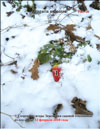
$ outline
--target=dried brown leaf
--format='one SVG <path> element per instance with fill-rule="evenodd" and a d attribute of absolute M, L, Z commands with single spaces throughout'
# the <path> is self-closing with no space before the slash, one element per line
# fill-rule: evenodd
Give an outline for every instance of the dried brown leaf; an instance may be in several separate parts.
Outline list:
<path fill-rule="evenodd" d="M 50 24 L 47 29 L 49 31 L 53 31 L 55 33 L 59 32 L 62 28 L 60 26 L 52 24 Z"/>
<path fill-rule="evenodd" d="M 97 37 L 99 40 L 100 38 L 100 36 L 96 35 L 94 36 Z"/>
<path fill-rule="evenodd" d="M 18 73 L 12 69 L 11 70 L 10 69 L 11 73 L 16 74 Z"/>
<path fill-rule="evenodd" d="M 69 24 L 64 28 L 69 31 L 73 31 L 77 29 L 75 29 L 76 25 L 74 24 Z"/>
<path fill-rule="evenodd" d="M 6 12 L 6 13 L 8 17 L 14 13 L 14 11 L 9 11 L 11 12 Z"/>
<path fill-rule="evenodd" d="M 65 30 L 67 38 L 68 37 L 70 37 L 70 40 L 73 41 L 75 40 L 78 41 L 82 42 L 84 39 L 83 38 L 76 35 L 71 31 L 75 31 L 76 29 L 75 30 L 76 25 L 74 24 L 68 24 L 68 25 L 64 27 L 60 27 L 59 25 L 50 24 L 47 29 L 49 31 L 53 31 L 53 33 L 56 33 L 62 30 Z M 49 35 L 48 32 L 47 35 Z"/>
<path fill-rule="evenodd" d="M 85 29 L 89 30 L 92 29 L 91 25 L 87 25 L 89 26 Z"/>
<path fill-rule="evenodd" d="M 85 40 L 81 37 L 76 35 L 71 31 L 77 30 L 75 28 L 76 25 L 73 24 L 69 24 L 64 28 L 66 32 L 66 35 L 70 37 L 70 39 L 72 42 L 76 40 L 77 41 L 83 42 L 81 41 Z"/>
<path fill-rule="evenodd" d="M 54 117 L 57 118 L 58 113 L 63 107 L 63 105 L 61 104 L 59 104 L 54 107 L 56 107 L 53 113 Z"/>
<path fill-rule="evenodd" d="M 22 71 L 23 74 L 25 71 L 25 66 Z"/>
<path fill-rule="evenodd" d="M 29 115 L 28 118 L 25 119 L 25 122 L 29 122 L 34 121 L 35 118 L 34 115 Z"/>
<path fill-rule="evenodd" d="M 84 3 L 84 0 L 78 0 L 78 3 L 80 3 L 78 6 L 81 11 L 86 11 L 87 9 L 87 8 Z"/>
<path fill-rule="evenodd" d="M 86 105 L 87 101 L 85 101 L 79 98 L 75 97 L 74 97 L 71 102 L 74 104 L 72 105 L 75 109 L 75 114 L 79 114 L 88 115 L 93 115 L 93 113 L 91 111 L 87 110 Z"/>
<path fill-rule="evenodd" d="M 11 62 L 10 62 L 6 65 L 13 65 L 17 66 L 17 61 L 13 61 Z"/>
<path fill-rule="evenodd" d="M 90 4 L 90 8 L 91 7 L 95 9 L 100 10 L 100 4 L 99 0 L 96 0 Z"/>
<path fill-rule="evenodd" d="M 96 44 L 97 49 L 100 50 L 100 44 Z"/>
<path fill-rule="evenodd" d="M 37 58 L 34 62 L 34 63 L 33 67 L 28 71 L 32 73 L 31 77 L 33 80 L 37 80 L 39 77 L 38 72 L 38 68 L 40 64 L 40 62 Z"/>
<path fill-rule="evenodd" d="M 70 40 L 69 42 L 68 40 L 67 45 L 68 47 L 69 45 L 69 52 L 74 53 L 76 52 L 76 48 L 75 47 Z"/>

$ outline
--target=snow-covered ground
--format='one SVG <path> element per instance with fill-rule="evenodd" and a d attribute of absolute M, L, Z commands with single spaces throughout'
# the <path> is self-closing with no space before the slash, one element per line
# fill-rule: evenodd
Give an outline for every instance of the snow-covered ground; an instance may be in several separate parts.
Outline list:
<path fill-rule="evenodd" d="M 78 13 L 78 10 L 74 14 L 76 15 L 71 15 L 63 19 L 66 14 L 62 14 L 59 18 L 60 24 L 64 25 L 71 24 L 75 24 L 82 27 L 76 27 L 75 33 L 80 36 L 90 41 L 92 47 L 88 45 L 85 47 L 78 49 L 76 53 L 73 57 L 70 63 L 65 63 L 65 62 L 60 65 L 62 68 L 63 76 L 59 82 L 55 82 L 52 75 L 51 71 L 51 66 L 49 63 L 42 65 L 40 65 L 39 70 L 39 79 L 34 81 L 31 77 L 29 70 L 33 65 L 36 58 L 41 47 L 46 44 L 51 40 L 56 40 L 65 36 L 64 30 L 56 34 L 46 35 L 46 29 L 49 25 L 48 20 L 48 13 L 44 13 L 36 15 L 34 19 L 29 16 L 25 14 L 25 10 L 23 9 L 19 12 L 15 12 L 10 16 L 8 18 L 6 12 L 15 11 L 15 8 L 12 8 L 11 4 L 6 2 L 6 7 L 3 6 L 1 1 L 1 60 L 2 64 L 4 64 L 1 68 L 1 112 L 11 115 L 15 119 L 14 115 L 17 115 L 21 113 L 21 115 L 52 115 L 53 111 L 53 107 L 57 104 L 63 104 L 63 109 L 57 114 L 62 115 L 74 115 L 74 109 L 71 105 L 71 100 L 76 96 L 84 100 L 87 100 L 87 109 L 93 112 L 93 117 L 67 117 L 68 122 L 39 122 L 31 121 L 33 122 L 17 121 L 20 125 L 26 128 L 54 128 L 58 129 L 63 128 L 99 128 L 100 114 L 100 64 L 97 62 L 100 61 L 100 51 L 96 49 L 96 44 L 100 43 L 100 39 L 94 36 L 96 35 L 100 36 L 100 28 L 99 30 L 100 22 L 100 11 L 89 7 L 91 1 L 86 1 L 85 3 L 90 13 Z M 8 116 L 3 113 L 1 121 L 2 123 L 2 127 L 7 128 L 22 128 Z M 36 0 L 37 10 L 47 5 L 50 6 L 56 3 L 48 1 L 41 2 Z M 91 57 L 93 62 L 88 62 L 83 63 L 81 58 L 87 57 L 88 53 Z M 61 1 L 62 4 L 70 5 L 70 6 L 74 4 L 74 1 Z M 5 65 L 9 62 L 17 59 L 17 67 L 14 65 Z M 55 19 L 57 18 L 59 14 L 57 14 L 52 18 L 51 16 L 51 23 L 55 23 Z M 92 29 L 86 31 L 86 28 L 91 21 Z M 57 5 L 53 8 L 60 9 L 60 4 L 55 4 Z M 13 70 L 17 72 L 17 74 L 14 74 L 10 71 Z M 26 15 L 23 20 L 21 14 Z M 88 16 L 92 16 L 92 20 L 89 19 Z M 83 22 L 80 21 L 84 18 Z M 72 11 L 70 9 L 69 13 Z M 9 39 L 7 42 L 7 37 Z M 21 78 L 24 77 L 25 79 Z"/>

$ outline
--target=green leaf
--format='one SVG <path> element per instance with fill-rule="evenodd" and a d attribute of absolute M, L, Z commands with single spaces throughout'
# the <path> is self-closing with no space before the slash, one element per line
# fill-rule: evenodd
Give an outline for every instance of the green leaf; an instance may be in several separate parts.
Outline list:
<path fill-rule="evenodd" d="M 87 55 L 88 62 L 91 62 L 92 60 L 93 59 L 89 56 L 91 55 Z"/>
<path fill-rule="evenodd" d="M 27 12 L 32 12 L 32 6 L 28 5 L 24 5 L 23 7 L 27 9 Z"/>
<path fill-rule="evenodd" d="M 48 53 L 49 54 L 45 53 L 40 53 L 38 56 L 38 58 L 41 64 L 47 63 L 50 59 L 50 54 Z"/>
<path fill-rule="evenodd" d="M 6 6 L 5 2 L 2 2 L 3 6 L 5 6 L 6 8 Z"/>
<path fill-rule="evenodd" d="M 90 41 L 84 41 L 86 42 L 82 42 L 78 44 L 78 48 L 80 45 L 80 47 L 84 46 L 84 47 L 90 44 Z"/>
<path fill-rule="evenodd" d="M 20 6 L 15 10 L 18 12 L 21 10 L 22 6 Z"/>
<path fill-rule="evenodd" d="M 17 8 L 19 4 L 17 3 L 19 2 L 13 1 L 14 4 L 17 5 Z"/>
<path fill-rule="evenodd" d="M 98 64 L 100 64 L 100 61 L 98 61 Z"/>
<path fill-rule="evenodd" d="M 65 57 L 71 59 L 74 54 L 72 53 L 66 53 Z"/>

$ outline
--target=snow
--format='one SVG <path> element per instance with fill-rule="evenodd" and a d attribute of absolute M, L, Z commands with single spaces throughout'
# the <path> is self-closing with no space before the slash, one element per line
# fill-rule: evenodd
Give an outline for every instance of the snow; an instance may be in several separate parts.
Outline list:
<path fill-rule="evenodd" d="M 93 27 L 94 32 L 96 35 L 100 35 L 100 30 L 98 28 L 100 25 L 100 17 L 98 17 L 98 15 L 92 18 L 94 19 L 91 23 L 92 28 Z M 95 23 L 96 21 L 96 25 Z"/>
<path fill-rule="evenodd" d="M 66 18 L 60 23 L 64 25 L 69 24 L 75 24 L 79 26 L 83 25 L 81 21 L 83 17 L 85 18 L 84 22 L 83 27 L 77 27 L 74 33 L 79 36 L 84 37 L 91 42 L 92 46 L 87 45 L 86 47 L 82 47 L 78 48 L 77 52 L 73 57 L 70 63 L 65 63 L 65 61 L 61 64 L 62 70 L 63 75 L 59 82 L 55 82 L 52 75 L 50 71 L 52 67 L 49 63 L 44 64 L 39 67 L 39 80 L 33 80 L 29 71 L 30 68 L 32 68 L 34 61 L 37 57 L 40 48 L 52 40 L 56 40 L 65 37 L 65 33 L 66 32 L 62 31 L 56 34 L 51 34 L 47 36 L 46 33 L 46 29 L 49 25 L 48 20 L 48 14 L 44 13 L 39 15 L 36 15 L 35 19 L 32 18 L 26 15 L 23 8 L 20 12 L 14 12 L 11 16 L 7 17 L 6 12 L 12 11 L 13 9 L 9 3 L 5 2 L 7 6 L 6 8 L 3 6 L 1 1 L 1 60 L 3 64 L 5 64 L 13 60 L 17 60 L 17 67 L 14 65 L 6 65 L 1 67 L 1 111 L 11 115 L 17 115 L 22 111 L 21 115 L 43 115 L 47 114 L 48 115 L 52 115 L 54 108 L 55 104 L 63 104 L 63 109 L 57 114 L 62 115 L 74 115 L 74 110 L 71 105 L 71 100 L 76 96 L 84 100 L 87 100 L 87 109 L 93 112 L 93 117 L 67 117 L 68 121 L 69 122 L 19 122 L 23 127 L 28 128 L 89 128 L 98 128 L 98 121 L 100 121 L 100 93 L 99 95 L 100 87 L 100 65 L 98 65 L 98 61 L 100 61 L 100 51 L 97 50 L 96 45 L 100 40 L 94 36 L 95 34 L 100 36 L 100 32 L 99 25 L 100 21 L 99 14 L 100 16 L 100 11 L 92 9 L 93 8 L 88 7 L 90 13 L 84 13 L 80 14 L 77 12 L 70 16 Z M 6 128 L 20 128 L 20 126 L 14 122 L 6 115 L 2 114 L 2 120 L 1 118 L 2 125 Z M 47 5 L 49 6 L 54 4 L 56 2 L 52 2 L 44 1 L 45 2 L 36 1 L 37 8 L 39 9 Z M 91 24 L 93 30 L 85 30 L 89 22 L 88 16 L 92 15 L 92 19 Z M 90 55 L 92 59 L 92 62 L 87 62 L 83 63 L 83 59 L 87 58 L 87 55 Z M 71 6 L 75 3 L 72 1 L 61 1 L 61 3 Z M 12 26 L 15 28 L 11 28 L 7 32 L 5 28 L 10 27 L 8 26 Z M 11 74 L 11 69 L 18 72 L 16 74 Z M 20 14 L 25 14 L 25 18 L 22 19 Z M 84 3 L 88 6 L 91 2 L 87 1 Z M 64 14 L 61 15 L 60 20 L 66 15 Z M 74 41 L 73 45 L 74 43 L 77 47 L 78 42 Z M 61 8 L 59 4 L 57 4 L 57 9 Z M 10 39 L 7 41 L 4 39 L 8 37 Z M 21 77 L 25 77 L 24 81 Z M 12 36 L 17 36 L 13 39 Z M 53 24 L 55 22 L 51 20 Z M 67 46 L 65 49 L 68 50 Z M 77 14 L 79 16 L 74 16 Z M 26 24 L 28 26 L 23 26 Z M 43 117 L 46 119 L 48 117 Z M 54 119 L 53 117 L 50 118 Z"/>

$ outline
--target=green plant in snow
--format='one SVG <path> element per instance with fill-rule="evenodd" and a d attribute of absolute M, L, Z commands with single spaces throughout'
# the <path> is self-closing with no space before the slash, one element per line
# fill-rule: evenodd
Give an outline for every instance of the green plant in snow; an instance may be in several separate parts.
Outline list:
<path fill-rule="evenodd" d="M 64 58 L 68 58 L 71 59 L 74 53 L 68 52 L 66 52 L 64 48 L 65 44 L 63 42 L 62 44 L 56 41 L 50 41 L 49 44 L 43 46 L 40 50 L 38 56 L 38 58 L 41 64 L 43 64 L 49 62 L 53 65 L 62 63 L 62 61 Z"/>
<path fill-rule="evenodd" d="M 17 6 L 17 7 L 16 11 L 19 12 L 22 8 L 26 8 L 26 11 L 32 13 L 33 13 L 32 17 L 34 17 L 34 10 L 35 12 L 36 7 L 34 1 L 35 0 L 32 0 L 32 5 L 29 5 L 28 0 L 26 5 L 22 5 L 22 0 L 17 0 L 19 1 L 13 1 L 13 4 Z"/>
<path fill-rule="evenodd" d="M 81 42 L 76 46 L 79 47 L 84 47 L 88 45 L 90 45 L 90 41 L 83 41 L 85 42 Z"/>
<path fill-rule="evenodd" d="M 17 6 L 17 7 L 16 11 L 20 11 L 22 8 L 22 3 L 21 2 L 23 1 L 19 0 L 17 1 L 13 1 L 13 4 Z"/>
<path fill-rule="evenodd" d="M 27 5 L 22 6 L 25 8 L 26 8 L 27 12 L 31 12 L 34 13 L 35 9 L 35 7 L 34 0 L 32 0 L 32 5 L 29 5 L 27 1 Z"/>
<path fill-rule="evenodd" d="M 40 64 L 43 64 L 49 62 L 53 65 L 57 64 L 61 64 L 63 61 L 64 60 L 69 63 L 75 53 L 74 51 L 74 53 L 70 52 L 66 52 L 65 49 L 65 47 L 66 43 L 62 42 L 64 43 L 57 42 L 59 41 L 53 41 L 53 40 L 49 42 L 49 44 L 44 45 L 40 50 L 38 54 L 38 59 L 40 60 Z M 90 55 L 87 55 L 87 57 L 83 59 L 83 63 L 88 62 L 86 61 L 91 62 L 92 60 L 92 59 Z M 82 43 L 79 43 L 77 50 L 79 47 L 85 46 L 84 47 L 87 45 L 90 45 L 90 42 L 88 41 Z M 69 60 L 66 60 L 67 59 Z"/>

